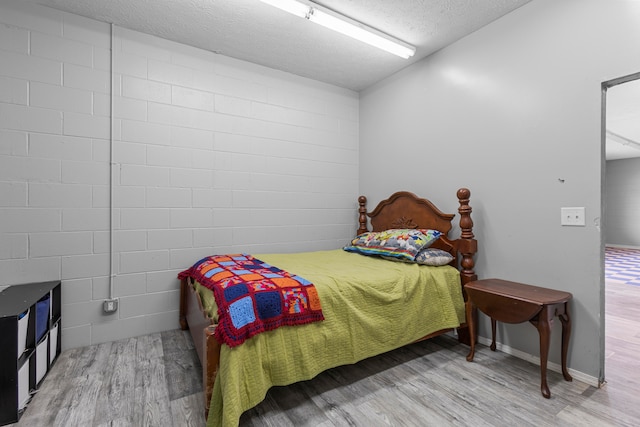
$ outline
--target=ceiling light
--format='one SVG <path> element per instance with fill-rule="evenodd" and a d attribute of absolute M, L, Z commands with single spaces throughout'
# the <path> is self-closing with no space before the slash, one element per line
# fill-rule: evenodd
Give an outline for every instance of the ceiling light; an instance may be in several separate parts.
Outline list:
<path fill-rule="evenodd" d="M 613 132 L 607 129 L 606 134 L 607 138 L 608 138 L 625 146 L 634 147 L 632 148 L 640 149 L 640 143 Z"/>
<path fill-rule="evenodd" d="M 295 0 L 260 0 L 263 2 L 297 16 L 299 17 L 306 18 L 310 10 L 310 6 L 306 5 Z"/>
<path fill-rule="evenodd" d="M 304 3 L 296 0 L 260 0 L 263 2 L 288 12 L 297 16 L 302 17 L 330 29 L 401 57 L 408 58 L 415 54 L 415 47 L 401 41 L 393 38 L 381 32 L 349 18 L 317 5 Z"/>

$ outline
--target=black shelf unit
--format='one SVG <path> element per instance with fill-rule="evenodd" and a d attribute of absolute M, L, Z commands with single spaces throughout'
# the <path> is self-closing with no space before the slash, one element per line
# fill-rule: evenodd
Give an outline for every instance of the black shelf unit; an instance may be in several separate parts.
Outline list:
<path fill-rule="evenodd" d="M 0 293 L 0 397 L 0 426 L 17 422 L 26 408 L 32 390 L 36 390 L 61 352 L 61 281 L 53 281 L 9 286 Z M 18 353 L 24 346 L 24 352 Z M 37 335 L 41 336 L 36 340 Z"/>

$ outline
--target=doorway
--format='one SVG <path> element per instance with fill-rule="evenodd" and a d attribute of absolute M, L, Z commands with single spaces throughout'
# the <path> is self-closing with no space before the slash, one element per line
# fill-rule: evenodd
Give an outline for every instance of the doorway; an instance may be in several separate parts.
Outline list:
<path fill-rule="evenodd" d="M 602 83 L 602 139 L 603 143 L 602 180 L 602 265 L 603 277 L 601 294 L 602 298 L 601 309 L 604 318 L 601 345 L 602 360 L 600 382 L 606 381 L 610 386 L 631 381 L 640 382 L 640 374 L 633 368 L 640 343 L 640 337 L 635 336 L 640 328 L 640 297 L 640 273 L 633 271 L 636 266 L 640 271 L 640 261 L 635 257 L 640 256 L 640 229 L 629 215 L 638 217 L 640 198 L 640 124 L 640 72 Z"/>

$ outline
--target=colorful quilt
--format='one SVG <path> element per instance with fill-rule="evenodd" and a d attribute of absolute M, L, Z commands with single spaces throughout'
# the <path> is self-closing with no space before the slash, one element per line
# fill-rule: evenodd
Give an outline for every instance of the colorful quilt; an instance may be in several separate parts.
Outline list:
<path fill-rule="evenodd" d="M 319 297 L 314 285 L 307 280 L 261 261 L 248 254 L 210 256 L 202 259 L 189 269 L 178 274 L 179 279 L 190 277 L 212 290 L 218 307 L 219 323 L 215 330 L 215 336 L 218 341 L 232 347 L 242 344 L 247 339 L 259 333 L 283 326 L 299 325 L 324 320 Z"/>

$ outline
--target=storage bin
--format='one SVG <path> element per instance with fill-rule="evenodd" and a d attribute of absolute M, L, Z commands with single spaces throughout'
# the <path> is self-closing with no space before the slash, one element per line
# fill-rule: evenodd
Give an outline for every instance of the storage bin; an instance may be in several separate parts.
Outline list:
<path fill-rule="evenodd" d="M 28 310 L 18 315 L 18 332 L 17 353 L 17 357 L 20 358 L 26 348 L 26 343 L 28 326 L 30 310 L 26 309 Z"/>
<path fill-rule="evenodd" d="M 41 343 L 37 345 L 36 354 L 36 384 L 38 384 L 44 377 L 48 369 L 48 360 L 47 353 L 49 344 L 47 335 Z"/>
<path fill-rule="evenodd" d="M 49 334 L 50 350 L 49 363 L 51 364 L 55 358 L 57 353 L 58 339 L 58 334 L 59 322 L 54 325 Z"/>
<path fill-rule="evenodd" d="M 18 410 L 21 410 L 25 408 L 30 399 L 29 386 L 29 360 L 27 360 L 19 370 L 18 375 Z"/>
<path fill-rule="evenodd" d="M 36 342 L 39 342 L 43 335 L 47 331 L 50 313 L 50 293 L 48 293 L 36 303 Z"/>

